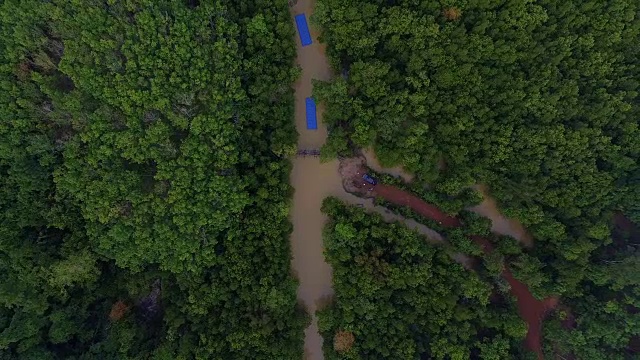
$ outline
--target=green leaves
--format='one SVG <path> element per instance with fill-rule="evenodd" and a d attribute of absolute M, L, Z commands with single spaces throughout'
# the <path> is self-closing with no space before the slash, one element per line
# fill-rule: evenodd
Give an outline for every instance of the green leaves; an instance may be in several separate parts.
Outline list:
<path fill-rule="evenodd" d="M 76 283 L 83 284 L 89 284 L 93 283 L 97 280 L 100 273 L 96 265 L 96 259 L 94 255 L 85 250 L 85 252 L 73 254 L 65 259 L 52 264 L 49 270 L 49 276 L 47 280 L 50 286 L 58 289 L 62 292 L 66 293 L 66 288 Z"/>
<path fill-rule="evenodd" d="M 41 359 L 93 357 L 120 358 L 180 358 L 285 359 L 301 357 L 303 328 L 308 319 L 296 308 L 296 285 L 290 275 L 288 206 L 291 192 L 287 183 L 290 165 L 286 157 L 296 148 L 291 83 L 295 79 L 293 29 L 285 2 L 244 3 L 228 2 L 204 3 L 191 10 L 183 1 L 143 1 L 113 2 L 63 0 L 54 3 L 31 1 L 0 4 L 0 88 L 0 116 L 0 206 L 2 213 L 0 236 L 0 349 L 10 357 Z M 118 301 L 131 305 L 126 316 L 109 319 L 109 309 Z"/>
<path fill-rule="evenodd" d="M 527 330 L 526 324 L 516 315 L 514 308 L 509 309 L 489 302 L 492 286 L 480 279 L 477 273 L 464 269 L 440 248 L 430 246 L 422 236 L 397 223 L 386 224 L 379 215 L 346 205 L 334 198 L 327 198 L 323 204 L 323 211 L 331 217 L 325 235 L 326 256 L 334 271 L 335 302 L 319 314 L 320 329 L 325 339 L 330 338 L 345 328 L 355 336 L 353 347 L 349 352 L 342 352 L 325 345 L 325 356 L 334 359 L 369 358 L 379 359 L 432 357 L 444 359 L 451 358 L 467 359 L 471 353 L 503 353 L 518 357 L 520 344 Z M 482 345 L 495 343 L 495 348 Z"/>

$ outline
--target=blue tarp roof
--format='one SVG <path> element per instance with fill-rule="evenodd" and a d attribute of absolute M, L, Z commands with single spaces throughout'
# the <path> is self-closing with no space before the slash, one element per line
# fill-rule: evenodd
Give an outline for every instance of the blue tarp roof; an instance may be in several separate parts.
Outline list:
<path fill-rule="evenodd" d="M 307 129 L 313 130 L 317 129 L 317 125 L 316 106 L 315 102 L 312 98 L 308 97 L 307 99 L 306 97 L 306 111 Z"/>
<path fill-rule="evenodd" d="M 295 16 L 295 19 L 298 30 L 302 45 L 303 46 L 311 45 L 312 44 L 312 40 L 310 34 L 309 29 L 306 18 L 304 14 L 300 14 Z"/>

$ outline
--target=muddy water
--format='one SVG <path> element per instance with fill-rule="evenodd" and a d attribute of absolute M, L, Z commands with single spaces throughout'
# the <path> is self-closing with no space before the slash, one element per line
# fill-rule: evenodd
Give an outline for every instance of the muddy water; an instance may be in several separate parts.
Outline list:
<path fill-rule="evenodd" d="M 317 309 L 318 302 L 333 295 L 331 269 L 324 259 L 323 252 L 322 230 L 326 220 L 320 209 L 322 200 L 331 193 L 340 189 L 340 181 L 331 181 L 335 175 L 337 166 L 331 163 L 321 165 L 316 158 L 299 158 L 294 161 L 294 165 L 291 177 L 291 183 L 295 189 L 291 218 L 294 226 L 291 240 L 293 256 L 292 265 L 300 284 L 297 295 L 312 316 L 312 324 L 305 332 L 305 359 L 323 359 L 322 352 L 322 341 L 317 328 L 317 319 L 314 313 Z M 337 188 L 330 188 L 333 183 Z"/>
<path fill-rule="evenodd" d="M 526 246 L 531 248 L 533 245 L 533 239 L 520 222 L 514 219 L 509 219 L 502 215 L 498 209 L 496 201 L 488 195 L 488 191 L 485 185 L 477 185 L 473 187 L 483 195 L 484 199 L 482 203 L 468 209 L 472 211 L 491 220 L 492 220 L 492 232 L 503 235 L 507 235 L 516 239 Z"/>
<path fill-rule="evenodd" d="M 516 297 L 519 314 L 528 325 L 528 330 L 525 341 L 526 346 L 537 353 L 538 359 L 542 360 L 541 336 L 542 328 L 542 322 L 546 314 L 558 304 L 559 299 L 555 297 L 551 297 L 542 301 L 535 299 L 525 284 L 515 279 L 508 267 L 509 266 L 505 266 L 502 275 L 510 285 L 510 292 Z M 387 200 L 403 206 L 407 206 L 426 217 L 439 221 L 443 225 L 449 227 L 459 227 L 463 225 L 458 219 L 449 217 L 432 204 L 427 203 L 411 194 L 399 189 L 380 184 L 375 186 L 373 191 L 376 195 L 384 198 Z M 480 236 L 471 236 L 472 240 L 482 245 L 486 252 L 492 251 L 491 243 L 487 239 Z"/>
<path fill-rule="evenodd" d="M 318 122 L 318 130 L 306 130 L 305 103 L 305 98 L 312 96 L 312 79 L 327 81 L 332 78 L 332 72 L 327 58 L 325 54 L 326 45 L 317 42 L 318 34 L 317 30 L 311 27 L 311 23 L 309 18 L 312 12 L 316 0 L 298 0 L 297 4 L 292 8 L 292 22 L 294 21 L 293 16 L 302 13 L 306 14 L 314 44 L 304 47 L 301 46 L 298 34 L 296 32 L 297 56 L 297 63 L 302 69 L 302 73 L 299 79 L 295 85 L 295 94 L 296 126 L 300 135 L 299 140 L 299 148 L 318 148 L 323 145 L 327 136 L 327 130 L 321 120 L 321 116 L 323 112 L 323 108 L 322 104 L 318 104 L 317 108 Z"/>
<path fill-rule="evenodd" d="M 442 211 L 437 207 L 424 201 L 416 196 L 406 191 L 404 191 L 395 187 L 382 184 L 379 184 L 374 187 L 374 194 L 398 205 L 411 207 L 416 211 L 426 217 L 437 221 L 442 225 L 448 227 L 458 227 L 462 225 L 457 218 L 450 216 Z"/>
<path fill-rule="evenodd" d="M 550 297 L 540 301 L 533 296 L 526 285 L 515 278 L 508 267 L 505 265 L 502 275 L 510 285 L 510 291 L 516 298 L 519 314 L 524 321 L 528 324 L 528 329 L 525 340 L 526 346 L 535 352 L 539 360 L 543 360 L 542 343 L 542 329 L 543 321 L 546 315 L 559 304 L 559 298 L 555 297 Z M 471 236 L 472 240 L 482 245 L 484 250 L 487 252 L 493 251 L 493 246 L 488 240 L 479 236 Z"/>
<path fill-rule="evenodd" d="M 289 181 L 295 189 L 291 214 L 293 228 L 291 243 L 293 255 L 292 266 L 300 284 L 297 293 L 298 298 L 304 305 L 312 317 L 312 323 L 305 331 L 305 359 L 323 359 L 322 348 L 323 340 L 318 331 L 316 312 L 319 301 L 329 298 L 333 295 L 332 284 L 332 270 L 324 260 L 323 252 L 322 231 L 326 218 L 320 211 L 322 201 L 328 194 L 339 189 L 331 187 L 338 183 L 335 163 L 320 164 L 318 158 L 305 158 L 297 157 L 293 162 L 293 168 Z M 317 106 L 318 130 L 306 130 L 305 98 L 312 95 L 312 79 L 327 80 L 331 79 L 331 70 L 324 52 L 324 46 L 318 43 L 316 30 L 312 29 L 313 44 L 303 48 L 296 32 L 297 64 L 303 69 L 300 78 L 295 85 L 295 113 L 296 127 L 299 134 L 298 149 L 319 149 L 325 142 L 327 132 L 322 120 L 323 106 Z M 303 12 L 309 19 L 315 0 L 299 0 L 291 10 L 292 17 Z"/>
<path fill-rule="evenodd" d="M 347 202 L 381 214 L 386 221 L 401 221 L 408 227 L 426 235 L 429 240 L 435 242 L 443 242 L 442 237 L 434 231 L 412 220 L 406 220 L 382 207 L 374 206 L 372 199 L 362 199 L 346 192 L 342 185 L 342 179 L 339 174 L 337 161 L 321 164 L 318 158 L 308 157 L 298 157 L 293 160 L 293 169 L 289 179 L 295 190 L 291 214 L 293 228 L 291 243 L 293 255 L 292 266 L 299 281 L 298 297 L 312 317 L 312 323 L 305 331 L 305 359 L 314 360 L 323 359 L 322 346 L 324 341 L 318 332 L 316 310 L 333 295 L 332 284 L 332 270 L 325 261 L 322 234 L 323 228 L 327 220 L 320 210 L 323 199 L 329 196 L 335 196 Z M 311 28 L 313 44 L 303 48 L 296 33 L 297 53 L 297 62 L 303 71 L 295 86 L 295 109 L 296 127 L 299 134 L 298 149 L 318 149 L 324 144 L 327 134 L 326 127 L 322 121 L 323 105 L 317 104 L 318 130 L 306 130 L 305 98 L 312 95 L 312 79 L 329 80 L 332 75 L 328 61 L 325 55 L 325 46 L 318 43 L 316 30 Z M 300 0 L 292 9 L 292 21 L 295 14 L 305 13 L 308 17 L 312 12 L 315 0 Z"/>
<path fill-rule="evenodd" d="M 388 222 L 401 221 L 408 227 L 426 235 L 432 242 L 443 242 L 442 237 L 436 232 L 412 220 L 406 220 L 382 207 L 373 205 L 372 199 L 364 199 L 345 192 L 342 186 L 342 180 L 338 173 L 338 161 L 333 161 L 322 165 L 317 158 L 298 158 L 294 159 L 294 165 L 291 177 L 291 183 L 295 189 L 291 219 L 294 226 L 291 240 L 293 255 L 292 265 L 300 283 L 298 290 L 298 297 L 305 305 L 312 318 L 312 325 L 305 330 L 305 359 L 323 359 L 322 348 L 323 340 L 318 331 L 315 313 L 319 306 L 333 296 L 332 283 L 332 271 L 329 265 L 324 261 L 322 231 L 327 219 L 320 209 L 323 199 L 329 196 L 335 196 L 353 205 L 361 206 L 369 211 L 378 212 Z M 303 138 L 304 130 L 299 130 Z M 462 262 L 467 259 L 457 259 Z"/>
<path fill-rule="evenodd" d="M 323 253 L 324 249 L 322 235 L 322 231 L 327 219 L 320 209 L 324 197 L 335 196 L 353 205 L 360 206 L 370 211 L 379 213 L 388 222 L 399 221 L 404 223 L 408 228 L 413 229 L 426 236 L 433 243 L 443 242 L 441 235 L 429 228 L 412 220 L 403 218 L 380 206 L 373 206 L 373 199 L 364 199 L 345 192 L 342 186 L 342 180 L 338 174 L 338 164 L 336 160 L 322 165 L 317 158 L 297 158 L 294 162 L 294 166 L 291 176 L 291 182 L 295 189 L 291 219 L 294 225 L 291 239 L 293 255 L 292 265 L 300 283 L 298 290 L 298 297 L 305 305 L 312 318 L 312 325 L 305 330 L 305 359 L 323 359 L 322 348 L 323 340 L 318 331 L 315 313 L 321 303 L 332 297 L 332 270 L 325 261 Z M 468 267 L 468 259 L 463 257 L 454 258 Z"/>
<path fill-rule="evenodd" d="M 295 189 L 291 214 L 291 220 L 293 224 L 293 232 L 291 236 L 291 243 L 293 255 L 292 266 L 299 282 L 297 296 L 312 317 L 312 323 L 305 331 L 305 359 L 315 360 L 324 358 L 322 351 L 323 340 L 318 331 L 316 311 L 319 303 L 333 295 L 332 284 L 332 270 L 324 260 L 323 251 L 322 230 L 327 218 L 320 212 L 322 200 L 331 193 L 340 192 L 341 183 L 337 173 L 337 162 L 321 164 L 317 158 L 306 158 L 296 157 L 293 162 L 293 168 L 289 181 Z M 317 108 L 318 130 L 306 130 L 305 98 L 312 95 L 312 79 L 327 80 L 331 79 L 331 70 L 325 54 L 325 47 L 317 42 L 317 31 L 311 27 L 313 44 L 302 48 L 298 34 L 296 34 L 297 54 L 297 63 L 302 69 L 301 78 L 295 83 L 295 111 L 296 127 L 299 134 L 298 149 L 318 149 L 324 144 L 327 134 L 326 126 L 322 122 L 323 107 L 319 103 Z M 292 17 L 303 12 L 309 20 L 315 0 L 299 0 L 291 10 Z"/>

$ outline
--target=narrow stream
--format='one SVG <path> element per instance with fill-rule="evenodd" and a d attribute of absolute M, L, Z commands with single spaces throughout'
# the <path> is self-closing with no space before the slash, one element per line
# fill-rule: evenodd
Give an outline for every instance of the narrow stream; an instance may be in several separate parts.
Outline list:
<path fill-rule="evenodd" d="M 526 285 L 515 278 L 509 268 L 505 265 L 502 275 L 510 285 L 512 294 L 516 297 L 519 313 L 522 319 L 526 321 L 529 326 L 525 341 L 526 346 L 536 353 L 539 360 L 543 359 L 541 339 L 542 323 L 547 313 L 558 305 L 559 297 L 549 297 L 541 301 L 533 297 Z M 484 198 L 483 203 L 468 209 L 492 220 L 492 231 L 499 234 L 512 236 L 526 246 L 532 247 L 533 239 L 519 221 L 507 218 L 501 214 L 494 199 L 489 196 L 487 188 L 481 184 L 473 187 L 481 192 Z M 438 221 L 446 227 L 458 227 L 463 225 L 458 219 L 449 217 L 438 208 L 402 190 L 382 184 L 377 184 L 373 190 L 377 195 L 397 204 L 410 207 L 424 216 Z M 380 167 L 373 152 L 366 152 L 367 164 L 379 172 L 384 172 L 401 177 L 407 181 L 412 177 L 400 168 L 386 169 Z M 470 236 L 473 241 L 482 245 L 486 252 L 492 251 L 492 245 L 487 239 L 480 236 Z"/>
<path fill-rule="evenodd" d="M 337 171 L 337 162 L 321 164 L 318 158 L 310 157 L 296 157 L 293 161 L 293 168 L 290 178 L 290 183 L 295 189 L 291 214 L 293 229 L 291 236 L 292 257 L 292 266 L 299 282 L 297 296 L 312 317 L 312 323 L 305 331 L 305 359 L 324 359 L 322 351 L 323 340 L 318 331 L 316 312 L 319 303 L 332 297 L 332 270 L 324 259 L 322 233 L 326 218 L 321 211 L 322 200 L 332 193 L 339 192 L 342 187 Z M 313 44 L 302 48 L 298 34 L 296 34 L 297 56 L 297 63 L 302 69 L 301 78 L 295 83 L 295 111 L 296 127 L 299 134 L 298 149 L 318 149 L 324 144 L 327 134 L 326 126 L 322 123 L 323 106 L 317 104 L 318 130 L 306 130 L 305 99 L 312 95 L 312 79 L 327 80 L 331 79 L 331 71 L 325 53 L 325 46 L 318 43 L 316 31 L 311 27 Z M 315 2 L 314 0 L 299 0 L 291 11 L 293 16 L 303 13 L 309 18 Z"/>
<path fill-rule="evenodd" d="M 484 185 L 476 185 L 472 187 L 480 192 L 485 200 L 480 204 L 467 209 L 489 219 L 492 221 L 492 232 L 502 235 L 507 235 L 516 239 L 524 245 L 528 247 L 533 247 L 533 238 L 518 220 L 505 217 L 499 210 L 496 201 L 489 194 L 487 187 Z M 367 149 L 362 152 L 367 161 L 367 166 L 379 173 L 384 173 L 401 178 L 408 183 L 412 181 L 415 176 L 405 171 L 402 167 L 398 166 L 391 168 L 383 168 L 380 164 L 373 150 Z"/>

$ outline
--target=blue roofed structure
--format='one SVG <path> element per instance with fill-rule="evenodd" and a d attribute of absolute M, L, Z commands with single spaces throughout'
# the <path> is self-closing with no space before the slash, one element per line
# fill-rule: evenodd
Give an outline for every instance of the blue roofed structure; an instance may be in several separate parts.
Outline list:
<path fill-rule="evenodd" d="M 295 20 L 300 38 L 302 46 L 307 46 L 312 44 L 312 41 L 305 14 L 299 14 L 295 16 Z"/>
<path fill-rule="evenodd" d="M 306 98 L 306 111 L 307 129 L 314 130 L 318 129 L 317 128 L 317 124 L 316 105 L 314 100 L 310 97 Z"/>

